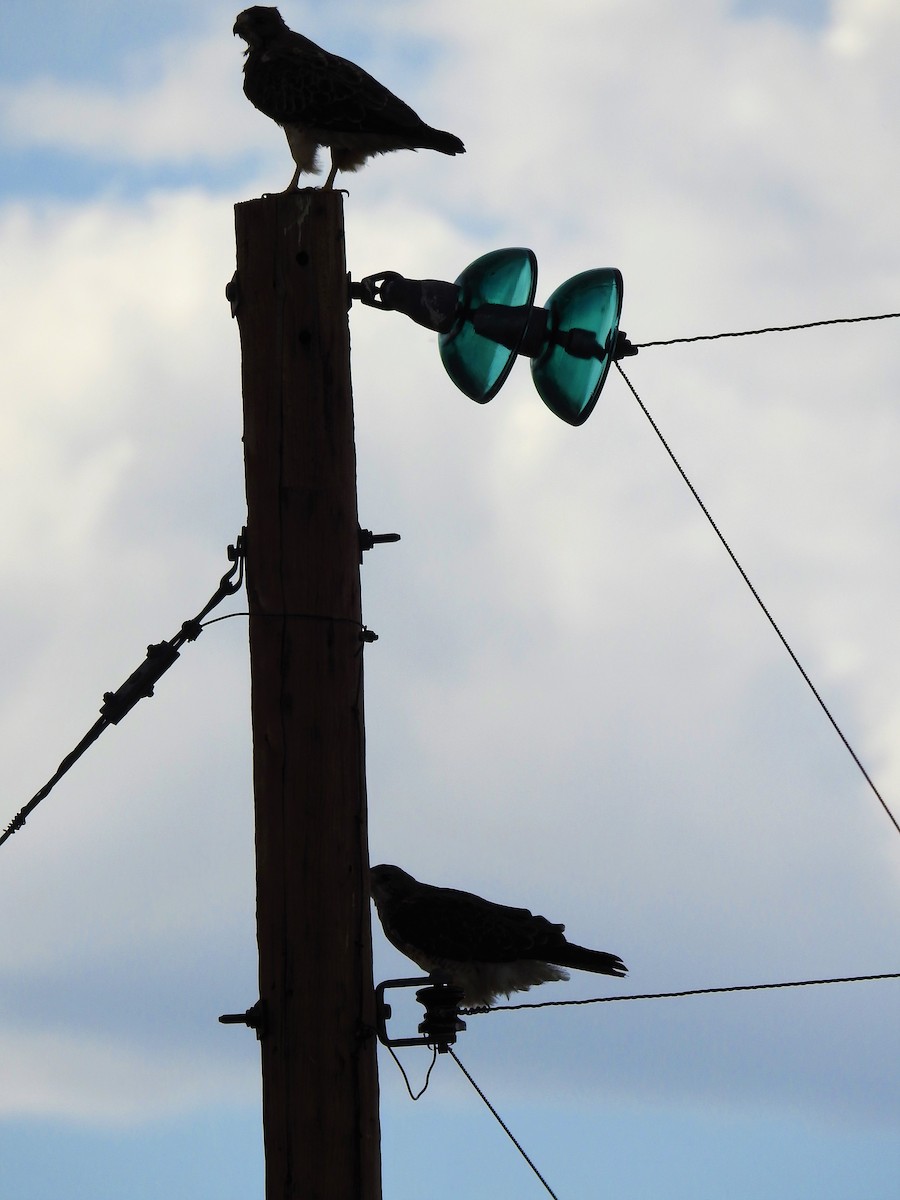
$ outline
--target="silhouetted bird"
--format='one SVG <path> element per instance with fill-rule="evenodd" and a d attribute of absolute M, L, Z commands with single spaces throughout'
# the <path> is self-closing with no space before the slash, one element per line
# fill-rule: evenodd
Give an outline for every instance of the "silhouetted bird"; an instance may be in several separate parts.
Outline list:
<path fill-rule="evenodd" d="M 463 990 L 465 1002 L 474 1006 L 491 1004 L 499 995 L 528 990 L 534 984 L 569 979 L 565 967 L 619 977 L 626 975 L 626 967 L 615 954 L 584 948 L 566 941 L 563 924 L 555 924 L 526 910 L 497 904 L 467 892 L 422 884 L 397 866 L 380 865 L 371 869 L 371 891 L 385 934 L 390 942 L 426 972 L 440 971 Z"/>
<path fill-rule="evenodd" d="M 244 93 L 254 106 L 284 128 L 296 168 L 286 191 L 296 189 L 300 174 L 317 171 L 317 151 L 320 146 L 330 147 L 332 166 L 323 188 L 332 188 L 337 171 L 355 171 L 371 156 L 401 149 L 429 148 L 452 156 L 466 151 L 463 144 L 455 135 L 427 126 L 412 109 L 357 65 L 325 50 L 303 36 L 290 30 L 275 7 L 255 6 L 239 13 L 232 31 L 247 42 Z"/>

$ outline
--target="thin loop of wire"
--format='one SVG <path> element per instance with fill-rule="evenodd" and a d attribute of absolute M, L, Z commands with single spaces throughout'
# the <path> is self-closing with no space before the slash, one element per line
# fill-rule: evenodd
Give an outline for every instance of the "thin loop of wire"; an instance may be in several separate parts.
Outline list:
<path fill-rule="evenodd" d="M 460 1014 L 464 1016 L 483 1015 L 494 1012 L 567 1006 L 580 1006 L 601 1003 L 640 1000 L 679 998 L 707 995 L 803 987 L 900 979 L 900 972 L 860 976 L 718 987 L 692 989 L 672 992 L 606 996 L 574 1000 L 558 1000 L 466 1008 L 460 1008 Z"/>
<path fill-rule="evenodd" d="M 419 1100 L 429 1086 L 431 1075 L 437 1059 L 437 1047 L 433 1047 L 433 1056 L 430 1064 L 427 1070 L 424 1082 L 422 1087 L 417 1094 L 413 1092 L 408 1076 L 398 1056 L 392 1046 L 388 1045 L 387 1047 L 397 1066 L 401 1074 L 410 1097 L 414 1102 Z"/>
<path fill-rule="evenodd" d="M 845 318 L 836 318 L 791 325 L 766 327 L 743 331 L 723 332 L 715 334 L 699 335 L 652 341 L 636 344 L 636 350 L 655 347 L 758 335 L 770 333 L 796 331 L 831 325 L 860 323 L 898 318 L 900 314 L 895 312 L 874 315 Z"/>
<path fill-rule="evenodd" d="M 364 633 L 369 633 L 368 626 L 355 618 L 343 617 L 324 614 L 306 613 L 257 613 L 251 614 L 247 609 L 228 613 L 202 622 L 203 629 L 215 623 L 239 617 L 263 616 L 273 618 L 289 617 L 295 619 L 323 622 L 330 622 L 355 625 Z"/>
<path fill-rule="evenodd" d="M 216 623 L 232 619 L 236 617 L 249 617 L 250 613 L 246 610 L 241 610 L 224 614 L 218 617 L 212 618 L 202 622 L 202 627 L 205 628 Z"/>
<path fill-rule="evenodd" d="M 499 1114 L 462 1063 L 452 1048 L 448 1046 L 448 1051 L 476 1092 L 502 1128 L 526 1162 L 537 1177 L 553 1200 L 559 1199 L 519 1142 L 512 1133 Z"/>
<path fill-rule="evenodd" d="M 845 735 L 753 584 L 663 435 L 658 425 L 641 399 L 620 363 L 616 362 L 616 367 L 686 485 L 774 631 L 870 788 L 899 835 L 900 824 Z"/>

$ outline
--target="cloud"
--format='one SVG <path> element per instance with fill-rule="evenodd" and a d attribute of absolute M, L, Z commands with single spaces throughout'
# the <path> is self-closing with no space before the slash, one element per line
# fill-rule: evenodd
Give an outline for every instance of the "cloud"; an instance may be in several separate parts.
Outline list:
<path fill-rule="evenodd" d="M 80 1123 L 117 1126 L 214 1103 L 224 1094 L 251 1094 L 255 1081 L 249 1062 L 238 1068 L 226 1066 L 220 1058 L 181 1050 L 175 1055 L 141 1053 L 110 1038 L 93 1038 L 80 1031 L 76 1033 L 7 1029 L 0 1038 L 0 1049 L 4 1062 L 4 1080 L 0 1088 L 0 1114 L 6 1117 L 76 1118 Z"/>
<path fill-rule="evenodd" d="M 205 37 L 171 40 L 125 58 L 116 86 L 64 81 L 47 75 L 0 89 L 0 126 L 8 145 L 50 147 L 63 153 L 101 161 L 147 164 L 226 163 L 264 139 L 263 121 L 252 112 L 240 91 L 241 62 L 238 44 L 224 28 Z"/>

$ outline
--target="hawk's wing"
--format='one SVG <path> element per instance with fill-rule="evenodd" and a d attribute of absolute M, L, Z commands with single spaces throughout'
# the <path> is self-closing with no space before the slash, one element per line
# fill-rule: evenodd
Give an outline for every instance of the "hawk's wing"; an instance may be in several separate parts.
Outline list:
<path fill-rule="evenodd" d="M 422 950 L 433 958 L 474 962 L 509 962 L 530 958 L 541 958 L 551 947 L 562 944 L 564 926 L 554 924 L 526 909 L 503 906 L 462 891 L 419 884 L 416 894 L 394 900 L 389 909 L 390 932 L 402 942 Z"/>
<path fill-rule="evenodd" d="M 421 129 L 423 123 L 412 109 L 356 64 L 326 51 L 302 35 L 287 30 L 269 44 L 264 52 L 250 53 L 245 69 L 244 93 L 257 108 L 282 125 L 296 124 L 324 131 L 381 134 L 396 134 Z"/>

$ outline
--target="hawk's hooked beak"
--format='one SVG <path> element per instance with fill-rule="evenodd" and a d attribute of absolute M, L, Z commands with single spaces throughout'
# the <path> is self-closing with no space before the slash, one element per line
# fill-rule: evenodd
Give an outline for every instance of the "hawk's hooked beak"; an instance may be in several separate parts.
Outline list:
<path fill-rule="evenodd" d="M 251 32 L 245 32 L 248 23 L 243 20 L 243 14 L 240 13 L 233 27 L 233 36 L 239 36 L 248 44 L 245 53 L 249 53 L 252 45 L 255 40 Z"/>

